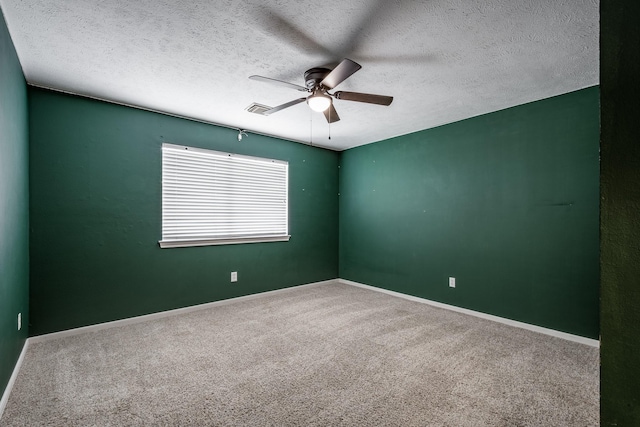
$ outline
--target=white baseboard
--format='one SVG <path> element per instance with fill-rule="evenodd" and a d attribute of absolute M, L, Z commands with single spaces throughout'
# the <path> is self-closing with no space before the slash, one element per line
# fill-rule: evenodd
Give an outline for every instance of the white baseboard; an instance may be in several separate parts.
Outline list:
<path fill-rule="evenodd" d="M 335 283 L 337 279 L 323 281 L 300 285 L 238 297 L 196 305 L 144 315 L 82 327 L 46 334 L 35 336 L 28 339 L 33 343 L 48 341 L 89 332 L 93 332 L 106 329 L 145 322 L 151 320 L 183 314 L 214 307 L 253 299 L 276 294 L 299 288 Z"/>
<path fill-rule="evenodd" d="M 484 313 L 451 305 L 409 295 L 372 286 L 344 279 L 337 279 L 338 282 L 349 285 L 367 289 L 379 292 L 417 302 L 485 319 L 520 328 L 540 333 L 594 347 L 600 347 L 599 340 L 592 339 L 559 331 L 521 322 Z"/>
<path fill-rule="evenodd" d="M 599 347 L 601 343 L 597 340 L 534 325 L 459 307 L 422 298 L 364 284 L 344 279 L 333 279 L 324 281 L 306 284 L 270 291 L 217 301 L 145 315 L 108 322 L 58 332 L 31 337 L 28 341 L 34 343 L 57 339 L 89 332 L 139 323 L 155 319 L 172 316 L 253 299 L 275 294 L 298 288 L 334 283 L 341 283 L 379 292 L 417 302 L 489 320 L 524 329 L 587 345 L 595 347 Z"/>
<path fill-rule="evenodd" d="M 9 397 L 17 377 L 22 365 L 26 352 L 29 345 L 29 339 L 27 339 L 24 344 L 22 350 L 14 368 L 11 376 L 8 382 L 1 399 L 0 400 L 0 419 L 1 419 L 5 409 L 8 402 Z"/>

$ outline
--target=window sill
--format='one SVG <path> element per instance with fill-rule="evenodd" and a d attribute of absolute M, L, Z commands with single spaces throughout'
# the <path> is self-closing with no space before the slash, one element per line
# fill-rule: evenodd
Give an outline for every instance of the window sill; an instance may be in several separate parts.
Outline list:
<path fill-rule="evenodd" d="M 284 236 L 261 236 L 237 238 L 215 239 L 182 240 L 170 241 L 159 241 L 160 248 L 196 247 L 197 246 L 227 245 L 232 244 L 258 243 L 271 242 L 275 242 L 290 241 L 290 235 L 286 235 Z"/>

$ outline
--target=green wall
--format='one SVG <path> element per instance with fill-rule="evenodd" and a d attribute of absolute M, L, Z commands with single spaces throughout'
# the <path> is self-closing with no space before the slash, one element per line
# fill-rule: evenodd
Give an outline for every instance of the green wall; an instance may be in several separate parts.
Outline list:
<path fill-rule="evenodd" d="M 307 283 L 336 278 L 338 271 L 338 175 L 338 153 L 304 145 L 252 134 L 238 142 L 237 131 L 155 113 L 34 88 L 29 88 L 30 127 L 31 231 L 31 334 L 35 335 Z M 161 236 L 161 146 L 165 142 L 289 161 L 290 195 L 290 241 L 188 248 L 160 249 L 157 243 Z M 230 271 L 238 271 L 238 283 L 230 283 Z"/>
<path fill-rule="evenodd" d="M 375 286 L 557 330 L 597 339 L 599 334 L 598 299 L 598 276 L 599 88 L 594 87 L 345 151 L 340 159 L 340 277 Z M 456 277 L 456 289 L 448 288 L 448 276 Z"/>
<path fill-rule="evenodd" d="M 2 396 L 28 334 L 29 242 L 28 230 L 29 214 L 28 173 L 28 141 L 27 88 L 24 77 L 2 14 L 0 11 L 0 396 Z M 21 331 L 17 331 L 17 316 L 21 311 L 23 318 L 23 326 Z"/>
<path fill-rule="evenodd" d="M 640 71 L 640 4 L 636 1 L 624 0 L 619 2 L 601 1 L 601 97 L 602 101 L 601 166 L 601 425 L 606 426 L 640 426 L 640 194 L 640 85 L 639 81 Z"/>

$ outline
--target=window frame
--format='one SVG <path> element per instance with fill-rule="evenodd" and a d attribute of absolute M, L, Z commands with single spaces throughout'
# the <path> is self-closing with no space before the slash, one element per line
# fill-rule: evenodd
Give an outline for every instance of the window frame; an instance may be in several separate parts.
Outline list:
<path fill-rule="evenodd" d="M 161 151 L 162 176 L 161 181 L 162 204 L 161 211 L 161 232 L 162 238 L 158 242 L 161 248 L 191 247 L 217 245 L 289 241 L 291 237 L 289 233 L 289 184 L 288 161 L 243 155 L 200 148 L 167 143 L 162 143 Z M 176 153 L 185 150 L 194 153 L 201 153 L 218 158 L 217 162 L 225 159 L 242 161 L 245 166 L 252 163 L 267 164 L 277 164 L 285 166 L 284 171 L 285 215 L 285 232 L 272 234 L 261 233 L 255 234 L 244 233 L 239 236 L 232 236 L 228 235 L 216 237 L 211 235 L 200 238 L 166 238 L 165 233 L 165 222 L 166 218 L 165 205 L 167 201 L 165 183 L 167 176 L 165 169 L 165 154 L 170 150 Z M 212 171 L 216 170 L 212 166 Z"/>

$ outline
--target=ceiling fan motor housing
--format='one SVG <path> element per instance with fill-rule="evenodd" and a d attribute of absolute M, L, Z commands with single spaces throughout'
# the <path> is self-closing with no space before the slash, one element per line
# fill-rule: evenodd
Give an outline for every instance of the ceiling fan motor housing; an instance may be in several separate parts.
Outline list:
<path fill-rule="evenodd" d="M 327 75 L 332 71 L 326 68 L 311 68 L 304 73 L 305 83 L 306 87 L 311 91 L 315 88 L 320 86 L 320 82 L 322 82 Z"/>

